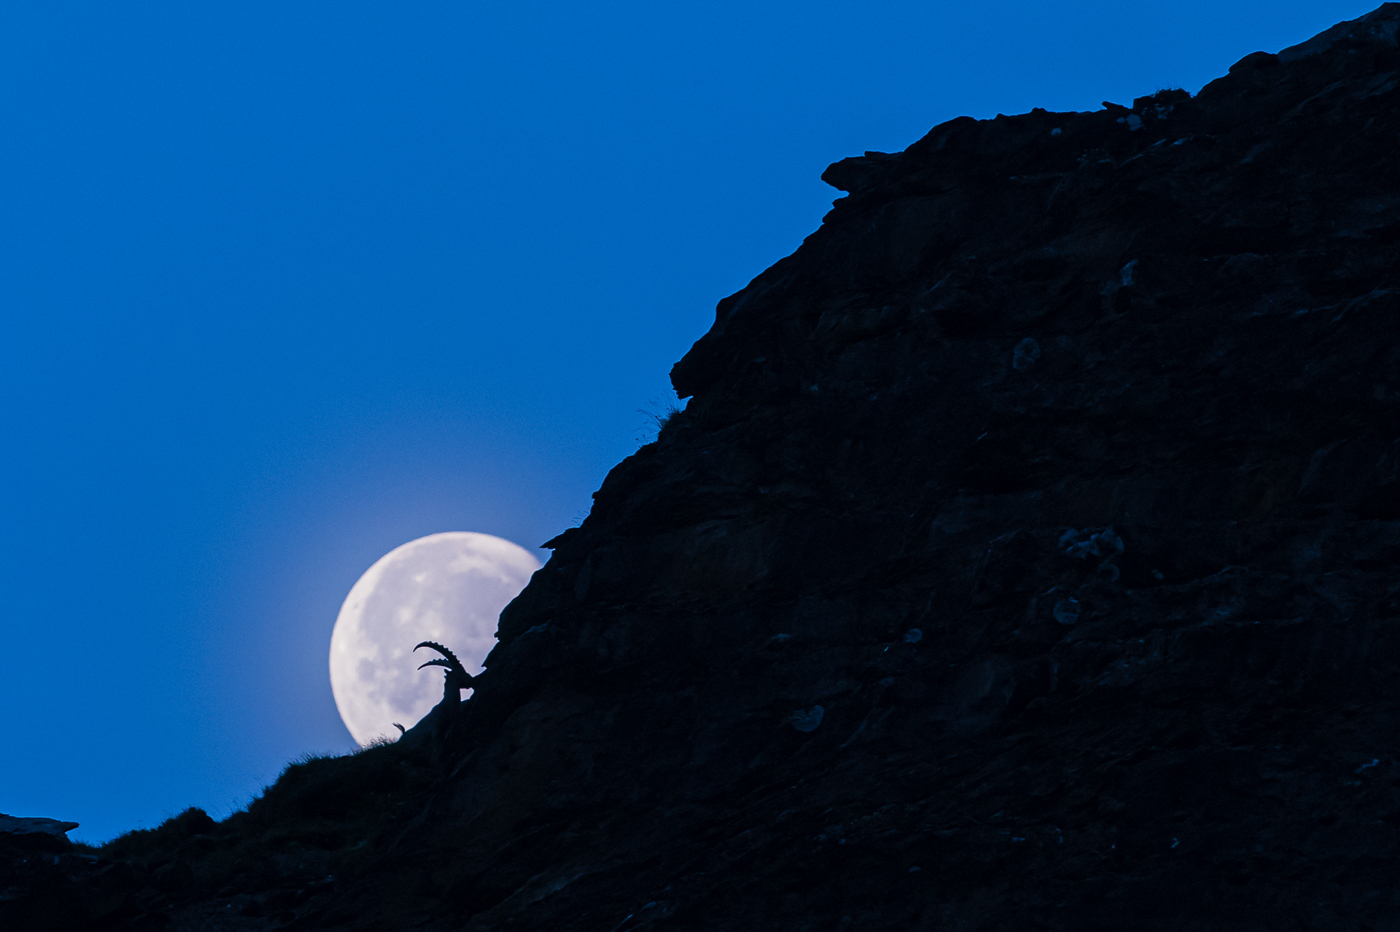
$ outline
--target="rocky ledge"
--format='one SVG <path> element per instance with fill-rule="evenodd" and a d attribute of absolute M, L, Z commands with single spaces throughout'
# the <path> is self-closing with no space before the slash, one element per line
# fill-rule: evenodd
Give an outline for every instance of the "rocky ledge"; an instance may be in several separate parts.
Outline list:
<path fill-rule="evenodd" d="M 1400 46 L 1400 4 L 1392 3 L 1287 50 L 1249 55 L 1194 97 L 1172 89 L 1096 111 L 953 119 L 900 153 L 870 153 L 831 165 L 823 178 L 847 193 L 800 249 L 719 304 L 715 323 L 672 372 L 687 408 L 608 476 L 585 523 L 551 541 L 554 557 L 503 615 L 499 644 L 475 693 L 423 741 L 294 766 L 249 809 L 218 825 L 196 811 L 65 865 L 7 905 L 35 922 L 159 928 L 690 929 L 1379 929 L 1400 927 L 1400 762 Z"/>

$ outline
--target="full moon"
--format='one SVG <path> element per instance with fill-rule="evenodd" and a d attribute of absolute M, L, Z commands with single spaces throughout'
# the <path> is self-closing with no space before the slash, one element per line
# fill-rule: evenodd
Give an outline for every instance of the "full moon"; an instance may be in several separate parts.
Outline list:
<path fill-rule="evenodd" d="M 397 735 L 396 722 L 412 728 L 443 696 L 443 676 L 439 668 L 417 669 L 422 662 L 440 656 L 425 649 L 413 654 L 414 645 L 426 640 L 441 642 L 458 656 L 468 673 L 477 675 L 488 652 L 494 645 L 499 613 L 524 587 L 541 564 L 530 552 L 513 543 L 491 535 L 469 532 L 452 532 L 429 535 L 399 546 L 372 565 L 354 585 L 339 611 L 331 639 L 329 665 L 333 694 L 342 719 L 355 740 L 362 746 L 385 735 Z"/>

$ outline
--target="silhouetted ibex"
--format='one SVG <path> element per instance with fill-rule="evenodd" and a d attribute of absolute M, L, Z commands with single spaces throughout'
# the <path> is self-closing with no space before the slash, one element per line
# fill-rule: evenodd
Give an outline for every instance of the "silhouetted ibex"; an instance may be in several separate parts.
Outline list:
<path fill-rule="evenodd" d="M 436 665 L 445 669 L 444 697 L 442 701 L 425 717 L 424 722 L 431 720 L 430 732 L 440 741 L 444 740 L 458 717 L 461 707 L 461 689 L 473 688 L 473 676 L 467 673 L 457 657 L 446 647 L 436 642 L 424 641 L 415 646 L 414 651 L 426 647 L 443 655 L 443 658 L 435 658 L 424 663 L 418 669 Z"/>

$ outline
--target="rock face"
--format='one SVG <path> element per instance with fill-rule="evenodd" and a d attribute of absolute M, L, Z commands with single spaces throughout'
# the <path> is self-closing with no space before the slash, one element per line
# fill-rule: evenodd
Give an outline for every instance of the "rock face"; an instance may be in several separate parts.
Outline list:
<path fill-rule="evenodd" d="M 1290 50 L 1249 55 L 1194 97 L 1172 90 L 1093 112 L 951 120 L 899 154 L 870 153 L 831 165 L 823 178 L 847 193 L 802 247 L 719 305 L 715 325 L 672 371 L 688 407 L 608 476 L 585 523 L 551 541 L 554 557 L 503 615 L 499 645 L 449 731 L 432 743 L 295 766 L 251 808 L 222 824 L 125 836 L 99 855 L 131 873 L 131 897 L 109 922 L 223 928 L 637 929 L 1400 929 L 1400 762 L 1400 4 L 1390 3 Z"/>

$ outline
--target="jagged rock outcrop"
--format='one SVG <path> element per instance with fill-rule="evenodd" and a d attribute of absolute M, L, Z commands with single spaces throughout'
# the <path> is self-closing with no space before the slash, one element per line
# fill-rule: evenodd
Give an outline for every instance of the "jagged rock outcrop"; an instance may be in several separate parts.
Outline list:
<path fill-rule="evenodd" d="M 190 883 L 129 903 L 123 921 L 226 928 L 637 929 L 1383 929 L 1400 916 L 1393 876 L 1400 849 L 1400 285 L 1400 4 L 1391 3 L 1287 51 L 1249 55 L 1195 96 L 1172 90 L 1097 111 L 951 120 L 899 154 L 871 153 L 832 165 L 823 177 L 847 193 L 798 251 L 719 304 L 716 323 L 672 372 L 688 407 L 606 479 L 587 521 L 550 542 L 555 555 L 502 617 L 501 640 L 450 733 L 433 748 L 385 748 L 293 769 L 249 811 L 193 836 L 131 837 L 104 854 L 142 877 L 179 869 Z"/>
<path fill-rule="evenodd" d="M 44 818 L 28 817 L 17 817 L 0 814 L 0 844 L 26 844 L 36 840 L 45 845 L 56 843 L 60 845 L 68 845 L 67 832 L 79 827 L 79 823 Z"/>
<path fill-rule="evenodd" d="M 44 882 L 50 879 L 54 864 L 73 851 L 73 846 L 65 833 L 78 827 L 78 823 L 45 818 L 9 816 L 0 812 L 0 917 L 8 918 L 7 909 L 12 902 L 41 900 Z"/>

